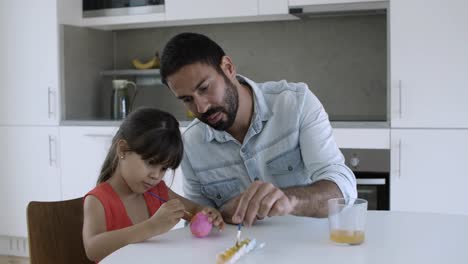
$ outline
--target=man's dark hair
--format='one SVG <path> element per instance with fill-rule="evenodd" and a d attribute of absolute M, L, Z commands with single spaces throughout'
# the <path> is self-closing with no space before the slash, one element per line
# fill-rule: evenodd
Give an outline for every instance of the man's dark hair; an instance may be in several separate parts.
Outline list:
<path fill-rule="evenodd" d="M 221 66 L 220 68 L 221 61 L 225 53 L 219 45 L 208 37 L 201 34 L 193 33 L 180 33 L 169 40 L 162 52 L 160 72 L 162 81 L 167 86 L 167 77 L 173 74 L 185 66 L 194 63 L 203 63 L 214 67 L 218 72 L 222 73 Z"/>

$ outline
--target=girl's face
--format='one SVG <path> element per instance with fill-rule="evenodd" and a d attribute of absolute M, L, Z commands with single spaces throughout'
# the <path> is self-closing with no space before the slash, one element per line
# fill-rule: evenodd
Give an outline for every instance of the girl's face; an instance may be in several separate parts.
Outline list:
<path fill-rule="evenodd" d="M 147 191 L 159 183 L 163 178 L 166 172 L 167 168 L 162 165 L 158 164 L 151 164 L 151 162 L 146 161 L 141 158 L 141 156 L 134 152 L 126 152 L 123 154 L 123 158 L 119 157 L 119 162 L 120 172 L 123 178 L 131 190 L 136 193 L 143 193 Z"/>

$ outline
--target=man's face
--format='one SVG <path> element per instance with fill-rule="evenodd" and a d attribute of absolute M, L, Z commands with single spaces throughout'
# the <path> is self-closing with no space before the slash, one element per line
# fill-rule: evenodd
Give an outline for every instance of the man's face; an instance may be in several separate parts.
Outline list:
<path fill-rule="evenodd" d="M 212 66 L 200 63 L 194 63 L 183 67 L 178 71 L 167 78 L 167 82 L 169 87 L 178 99 L 182 100 L 187 109 L 191 111 L 199 120 L 218 130 L 226 130 L 231 127 L 235 120 L 238 108 L 238 95 L 237 88 L 225 75 L 218 72 Z"/>

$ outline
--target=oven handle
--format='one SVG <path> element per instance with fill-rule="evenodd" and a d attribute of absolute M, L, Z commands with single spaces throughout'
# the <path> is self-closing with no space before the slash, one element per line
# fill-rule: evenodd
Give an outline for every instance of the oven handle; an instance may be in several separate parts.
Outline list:
<path fill-rule="evenodd" d="M 360 178 L 362 179 L 356 179 L 357 183 L 357 185 L 385 185 L 386 183 L 386 179 L 380 178 L 374 178 L 364 179 Z"/>

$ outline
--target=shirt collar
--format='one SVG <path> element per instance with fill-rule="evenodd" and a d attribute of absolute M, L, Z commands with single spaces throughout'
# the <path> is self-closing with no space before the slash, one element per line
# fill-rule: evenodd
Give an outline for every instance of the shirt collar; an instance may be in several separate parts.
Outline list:
<path fill-rule="evenodd" d="M 267 104 L 263 93 L 260 89 L 256 83 L 244 76 L 237 74 L 236 77 L 239 82 L 245 84 L 249 85 L 252 89 L 254 101 L 254 112 L 252 118 L 252 122 L 250 127 L 254 129 L 256 133 L 259 133 L 263 127 L 263 122 L 268 120 L 272 115 L 272 113 L 269 108 Z M 214 139 L 219 142 L 223 143 L 233 139 L 231 135 L 225 131 L 221 131 L 213 129 L 209 125 L 205 124 L 205 138 L 206 142 L 210 142 Z"/>

